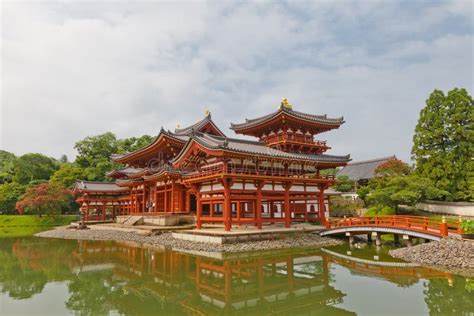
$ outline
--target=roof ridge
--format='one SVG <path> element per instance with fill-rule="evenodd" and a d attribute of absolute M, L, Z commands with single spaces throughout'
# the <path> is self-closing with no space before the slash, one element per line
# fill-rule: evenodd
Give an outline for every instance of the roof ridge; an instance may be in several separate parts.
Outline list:
<path fill-rule="evenodd" d="M 78 182 L 85 183 L 92 183 L 107 184 L 115 184 L 115 182 L 111 182 L 107 181 L 108 182 L 97 181 L 81 180 L 77 180 Z"/>
<path fill-rule="evenodd" d="M 161 126 L 160 132 L 153 140 L 151 143 L 136 150 L 128 152 L 121 154 L 113 154 L 112 153 L 111 158 L 116 159 L 121 159 L 134 154 L 138 153 L 155 145 L 160 137 L 161 135 L 165 135 L 174 139 L 181 142 L 186 143 L 186 140 L 180 139 L 178 136 L 182 137 L 187 135 L 178 135 L 166 130 L 162 127 Z"/>
<path fill-rule="evenodd" d="M 265 143 L 263 141 L 251 140 L 236 138 L 229 137 L 225 136 L 219 136 L 206 133 L 198 132 L 196 132 L 196 134 L 200 134 L 204 136 L 204 135 L 208 137 L 223 141 L 226 140 L 236 142 L 252 144 L 259 145 L 265 145 Z"/>
<path fill-rule="evenodd" d="M 340 125 L 344 123 L 344 117 L 332 118 L 328 118 L 327 114 L 322 115 L 318 115 L 306 113 L 289 109 L 285 107 L 280 107 L 277 111 L 252 119 L 245 118 L 245 122 L 239 123 L 232 123 L 230 128 L 234 130 L 239 128 L 243 128 L 245 126 L 252 126 L 265 121 L 274 117 L 282 112 L 302 119 L 311 120 L 318 120 L 322 123 L 332 124 L 336 124 Z"/>
<path fill-rule="evenodd" d="M 349 163 L 349 165 L 353 165 L 360 164 L 368 163 L 380 161 L 393 159 L 397 159 L 395 154 L 391 156 L 388 156 L 380 158 L 378 158 L 367 160 L 357 161 Z"/>
<path fill-rule="evenodd" d="M 208 117 L 207 114 L 204 118 L 186 127 L 182 128 L 175 128 L 175 134 L 179 134 L 179 132 L 186 131 L 190 129 L 200 125 L 205 121 L 210 121 L 211 119 L 210 114 Z"/>

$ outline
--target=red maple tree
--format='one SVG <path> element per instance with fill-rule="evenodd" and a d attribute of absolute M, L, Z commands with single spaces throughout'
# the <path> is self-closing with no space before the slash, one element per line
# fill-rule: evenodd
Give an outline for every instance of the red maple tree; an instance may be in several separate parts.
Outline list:
<path fill-rule="evenodd" d="M 410 173 L 411 169 L 409 165 L 402 161 L 398 159 L 394 158 L 394 159 L 387 160 L 387 161 L 379 165 L 375 170 L 375 172 L 377 176 L 387 176 L 406 175 Z"/>
<path fill-rule="evenodd" d="M 17 211 L 21 214 L 28 213 L 41 215 L 45 214 L 53 216 L 60 213 L 62 207 L 66 206 L 70 199 L 72 193 L 68 190 L 59 185 L 49 183 L 48 181 L 28 188 L 16 204 Z"/>

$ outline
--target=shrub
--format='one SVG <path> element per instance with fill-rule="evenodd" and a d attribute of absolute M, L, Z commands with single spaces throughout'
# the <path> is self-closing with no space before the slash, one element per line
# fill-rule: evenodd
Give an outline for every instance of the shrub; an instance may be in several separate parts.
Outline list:
<path fill-rule="evenodd" d="M 337 197 L 331 197 L 330 203 L 330 207 L 331 215 L 338 217 L 339 216 L 356 216 L 360 215 L 359 213 L 364 206 L 362 201 L 359 199 L 354 200 L 349 198 Z"/>
<path fill-rule="evenodd" d="M 466 220 L 462 222 L 460 226 L 464 233 L 467 234 L 474 234 L 474 220 Z"/>
<path fill-rule="evenodd" d="M 375 205 L 375 206 L 370 207 L 366 213 L 365 212 L 364 216 L 384 216 L 395 215 L 395 210 L 392 208 L 388 206 Z"/>

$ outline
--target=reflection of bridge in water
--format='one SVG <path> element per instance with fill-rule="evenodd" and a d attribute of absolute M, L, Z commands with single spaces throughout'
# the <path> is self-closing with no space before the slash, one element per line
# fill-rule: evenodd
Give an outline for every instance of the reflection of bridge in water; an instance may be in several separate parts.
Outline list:
<path fill-rule="evenodd" d="M 364 259 L 342 254 L 340 253 L 322 248 L 321 250 L 328 255 L 328 260 L 333 263 L 349 268 L 352 272 L 356 272 L 372 276 L 378 276 L 395 283 L 400 283 L 398 279 L 403 278 L 430 279 L 441 278 L 451 280 L 453 277 L 452 273 L 441 271 L 418 265 L 418 264 L 406 262 L 399 262 L 379 261 Z"/>

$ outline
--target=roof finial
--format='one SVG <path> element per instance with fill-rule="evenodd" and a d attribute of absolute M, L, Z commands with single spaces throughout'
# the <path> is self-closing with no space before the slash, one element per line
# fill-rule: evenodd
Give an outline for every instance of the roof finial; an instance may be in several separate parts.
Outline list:
<path fill-rule="evenodd" d="M 288 102 L 287 98 L 283 98 L 280 104 L 279 109 L 281 109 L 285 108 L 291 110 L 292 110 L 292 105 Z"/>
<path fill-rule="evenodd" d="M 205 109 L 205 113 L 204 111 L 205 117 L 210 117 L 211 114 L 209 110 L 207 109 Z"/>
<path fill-rule="evenodd" d="M 178 122 L 176 125 L 176 130 L 178 130 L 182 127 L 181 126 Z"/>

